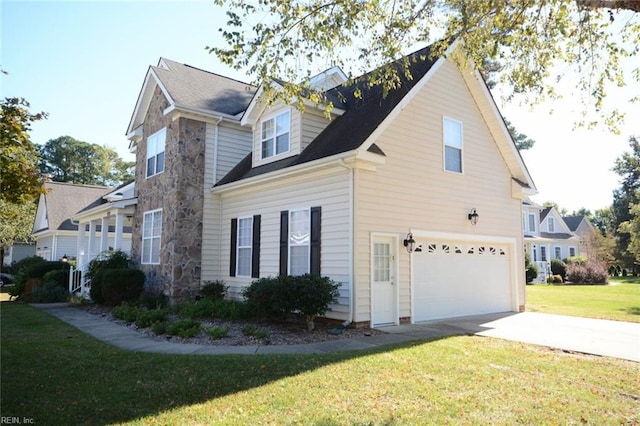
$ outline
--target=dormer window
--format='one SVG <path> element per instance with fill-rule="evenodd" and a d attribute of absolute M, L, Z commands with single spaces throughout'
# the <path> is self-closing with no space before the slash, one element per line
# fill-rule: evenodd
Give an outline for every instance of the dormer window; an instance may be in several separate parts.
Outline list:
<path fill-rule="evenodd" d="M 290 111 L 286 111 L 270 118 L 262 121 L 261 126 L 261 158 L 265 159 L 290 151 Z"/>

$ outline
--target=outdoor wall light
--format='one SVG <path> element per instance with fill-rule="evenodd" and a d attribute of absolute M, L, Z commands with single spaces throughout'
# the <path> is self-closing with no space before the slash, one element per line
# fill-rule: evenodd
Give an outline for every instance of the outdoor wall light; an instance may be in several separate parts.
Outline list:
<path fill-rule="evenodd" d="M 403 244 L 406 249 L 408 253 L 412 253 L 414 251 L 416 242 L 415 241 L 411 232 L 409 233 L 408 233 L 406 238 L 404 239 Z"/>
<path fill-rule="evenodd" d="M 69 259 L 67 255 L 65 253 L 62 258 L 62 262 L 66 262 L 64 263 L 68 262 Z"/>
<path fill-rule="evenodd" d="M 476 225 L 478 221 L 479 215 L 474 207 L 468 215 L 468 218 L 472 225 Z"/>

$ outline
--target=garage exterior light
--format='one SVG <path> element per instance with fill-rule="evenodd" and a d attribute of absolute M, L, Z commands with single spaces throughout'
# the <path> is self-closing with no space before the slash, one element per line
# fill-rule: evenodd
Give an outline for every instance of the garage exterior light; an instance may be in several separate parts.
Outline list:
<path fill-rule="evenodd" d="M 414 251 L 415 247 L 415 243 L 416 243 L 411 232 L 409 233 L 408 233 L 406 238 L 404 239 L 403 244 L 406 249 L 408 253 L 412 253 Z"/>
<path fill-rule="evenodd" d="M 476 225 L 478 221 L 479 215 L 476 210 L 475 208 L 472 208 L 470 213 L 468 214 L 468 218 L 472 225 Z"/>

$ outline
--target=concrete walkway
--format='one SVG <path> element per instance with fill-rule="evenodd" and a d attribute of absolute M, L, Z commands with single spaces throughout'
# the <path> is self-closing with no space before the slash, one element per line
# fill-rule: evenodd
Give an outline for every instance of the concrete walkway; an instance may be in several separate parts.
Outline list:
<path fill-rule="evenodd" d="M 451 336 L 472 334 L 523 342 L 590 354 L 607 356 L 640 362 L 640 324 L 535 313 L 504 313 L 431 321 L 419 324 L 394 326 L 381 328 L 385 333 L 379 335 L 340 339 L 318 343 L 287 345 L 223 346 L 174 343 L 154 339 L 123 326 L 77 308 L 70 307 L 64 303 L 52 304 L 36 304 L 32 305 L 66 322 L 80 330 L 118 348 L 141 352 L 181 354 L 309 354 L 366 349 L 417 340 L 434 339 Z"/>

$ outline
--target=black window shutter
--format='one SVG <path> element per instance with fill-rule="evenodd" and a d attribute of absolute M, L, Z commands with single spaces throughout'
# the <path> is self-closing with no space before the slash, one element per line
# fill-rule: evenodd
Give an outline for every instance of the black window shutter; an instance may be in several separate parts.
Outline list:
<path fill-rule="evenodd" d="M 320 254 L 321 242 L 320 238 L 321 232 L 321 207 L 311 207 L 311 229 L 310 252 L 310 274 L 316 276 L 320 276 L 321 272 L 320 267 Z"/>
<path fill-rule="evenodd" d="M 288 273 L 288 233 L 289 235 L 288 227 L 289 211 L 281 211 L 280 226 L 280 261 L 279 274 L 282 276 L 286 276 Z"/>
<path fill-rule="evenodd" d="M 230 247 L 230 267 L 229 274 L 232 278 L 236 276 L 236 270 L 237 248 L 237 218 L 233 218 L 231 221 Z"/>
<path fill-rule="evenodd" d="M 259 278 L 260 256 L 260 239 L 261 215 L 254 215 L 253 218 L 252 243 L 252 255 L 251 278 Z"/>

